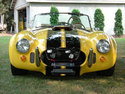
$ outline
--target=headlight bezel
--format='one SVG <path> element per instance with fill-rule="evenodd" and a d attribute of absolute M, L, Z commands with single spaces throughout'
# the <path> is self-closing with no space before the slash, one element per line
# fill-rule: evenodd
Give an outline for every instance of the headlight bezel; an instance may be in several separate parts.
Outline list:
<path fill-rule="evenodd" d="M 97 50 L 99 53 L 105 54 L 108 53 L 110 50 L 111 49 L 111 46 L 109 41 L 105 39 L 100 39 L 96 45 Z M 107 44 L 105 44 L 106 45 L 108 44 L 108 47 L 107 48 L 108 48 L 108 50 L 105 50 L 103 49 L 103 51 L 100 50 L 100 43 L 102 45 L 102 43 L 104 43 L 104 42 L 107 43 Z M 103 45 L 104 45 L 104 44 Z"/>
<path fill-rule="evenodd" d="M 30 43 L 28 39 L 22 38 L 24 39 L 19 39 L 21 40 L 17 41 L 16 46 L 17 51 L 21 53 L 25 53 L 29 51 L 30 49 Z M 19 45 L 22 43 L 19 43 L 23 41 L 24 43 L 24 40 L 26 44 L 27 42 L 28 47 L 27 45 L 28 49 L 26 50 L 22 49 L 22 51 L 19 47 Z"/>

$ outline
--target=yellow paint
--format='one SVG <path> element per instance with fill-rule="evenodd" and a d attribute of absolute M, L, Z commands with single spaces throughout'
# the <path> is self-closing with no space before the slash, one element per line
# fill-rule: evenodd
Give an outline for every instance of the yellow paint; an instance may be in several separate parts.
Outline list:
<path fill-rule="evenodd" d="M 60 74 L 60 76 L 66 76 L 66 74 Z"/>
<path fill-rule="evenodd" d="M 61 69 L 66 69 L 66 66 L 61 66 Z"/>
<path fill-rule="evenodd" d="M 42 53 L 46 50 L 46 44 L 47 40 L 46 39 L 48 34 L 48 30 L 46 30 L 41 32 L 40 31 L 33 33 L 32 33 L 28 31 L 23 31 L 18 33 L 11 37 L 9 44 L 9 56 L 11 64 L 17 68 L 22 69 L 33 71 L 38 71 L 44 73 L 42 74 L 46 74 L 46 65 L 42 60 L 40 65 L 41 66 L 37 67 L 35 61 L 34 63 L 30 63 L 30 53 L 32 52 L 36 53 L 35 52 L 36 47 L 38 47 L 41 54 Z M 17 41 L 18 41 L 23 38 L 24 38 L 25 38 L 29 40 L 30 44 L 30 48 L 29 52 L 25 53 L 21 53 L 17 51 L 16 46 Z M 26 59 L 25 63 L 19 58 L 23 55 L 27 56 L 26 57 Z M 43 35 L 45 36 L 40 36 Z"/>
<path fill-rule="evenodd" d="M 24 19 L 24 15 L 21 16 L 21 18 L 22 20 L 21 21 L 19 20 L 19 31 L 21 31 L 24 30 L 24 20 L 23 20 Z M 20 18 L 19 19 L 20 19 Z"/>
<path fill-rule="evenodd" d="M 113 38 L 112 40 L 109 36 L 102 32 L 93 32 L 89 33 L 84 31 L 80 31 L 79 29 L 78 33 L 80 37 L 81 35 L 80 42 L 81 44 L 81 48 L 80 48 L 82 52 L 84 52 L 86 55 L 86 59 L 84 63 L 82 65 L 81 63 L 80 70 L 80 75 L 84 74 L 85 73 L 97 71 L 109 69 L 109 68 L 113 67 L 116 61 L 117 56 L 116 47 L 116 43 L 114 42 L 115 43 L 111 42 L 115 40 Z M 105 54 L 102 54 L 97 51 L 96 46 L 96 45 L 100 39 L 105 39 L 109 41 L 111 45 L 111 48 L 109 52 Z M 93 66 L 89 68 L 88 65 L 88 60 L 87 56 L 88 58 L 90 48 L 93 48 L 93 52 L 96 53 L 96 63 L 92 65 Z M 102 63 L 100 60 L 100 56 L 102 56 L 103 55 L 105 57 L 105 61 Z"/>
<path fill-rule="evenodd" d="M 61 35 L 62 33 L 61 42 L 61 48 L 66 48 L 66 42 L 65 33 L 64 29 L 61 29 Z"/>
<path fill-rule="evenodd" d="M 85 62 L 82 63 L 80 67 L 80 75 L 84 74 L 85 73 L 92 72 L 96 71 L 105 70 L 112 67 L 115 64 L 117 56 L 117 46 L 115 40 L 111 37 L 102 32 L 89 32 L 78 30 L 78 34 L 80 39 L 81 46 L 80 50 L 85 53 L 86 57 Z M 44 73 L 42 74 L 46 74 L 46 66 L 47 66 L 42 60 L 39 67 L 37 67 L 35 63 L 30 63 L 30 53 L 32 52 L 36 53 L 35 52 L 36 47 L 38 47 L 41 55 L 46 49 L 47 45 L 47 40 L 48 30 L 46 29 L 42 29 L 44 30 L 35 31 L 34 33 L 27 31 L 23 31 L 19 33 L 18 33 L 11 37 L 9 44 L 9 56 L 11 64 L 17 68 L 22 69 L 33 71 L 38 71 Z M 111 45 L 111 48 L 109 52 L 105 54 L 102 54 L 97 51 L 96 46 L 96 45 L 100 39 L 105 39 L 109 41 Z M 17 41 L 18 41 L 23 38 L 25 38 L 29 40 L 30 44 L 30 48 L 29 52 L 25 53 L 21 53 L 16 50 L 16 45 Z M 88 65 L 88 57 L 90 48 L 93 48 L 93 52 L 96 53 L 96 63 L 92 65 L 93 66 L 89 68 Z M 65 32 L 63 28 L 61 31 L 62 34 L 61 41 L 64 40 L 64 42 L 61 42 L 61 47 L 63 48 L 67 47 L 66 46 Z M 23 55 L 27 56 L 26 57 L 26 59 L 25 63 L 19 58 Z M 104 63 L 100 62 L 100 57 L 103 56 L 105 57 L 105 61 L 103 62 Z M 64 65 L 63 67 L 62 65 L 61 69 L 65 69 Z M 65 76 L 67 74 L 61 74 L 61 76 Z"/>

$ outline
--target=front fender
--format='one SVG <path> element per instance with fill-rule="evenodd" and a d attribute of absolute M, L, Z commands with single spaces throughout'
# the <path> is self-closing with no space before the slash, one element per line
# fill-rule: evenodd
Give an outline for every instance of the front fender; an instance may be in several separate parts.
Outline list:
<path fill-rule="evenodd" d="M 100 32 L 92 32 L 94 33 L 90 33 L 88 37 L 87 36 L 82 38 L 80 38 L 81 46 L 81 51 L 83 51 L 86 55 L 86 59 L 84 63 L 80 66 L 80 75 L 84 74 L 85 73 L 97 71 L 105 70 L 110 68 L 114 66 L 116 61 L 117 56 L 117 52 L 115 40 L 112 40 L 114 39 L 104 33 Z M 109 40 L 109 42 L 111 46 L 111 48 L 109 52 L 105 54 L 99 53 L 97 50 L 96 45 L 100 39 L 106 39 L 108 42 Z M 91 67 L 88 66 L 88 61 L 89 53 L 91 48 L 93 49 L 93 53 L 97 54 L 96 55 L 96 61 L 94 64 L 93 63 Z M 100 59 L 101 57 L 105 57 L 105 62 L 101 62 Z M 79 35 L 84 36 L 86 35 L 84 33 L 79 31 Z"/>
<path fill-rule="evenodd" d="M 28 31 L 23 31 L 19 33 L 14 35 L 14 36 L 11 37 L 9 44 L 9 56 L 11 64 L 15 67 L 21 69 L 29 70 L 34 71 L 39 71 L 45 74 L 45 66 L 41 60 L 41 66 L 37 67 L 35 61 L 36 63 L 35 57 L 34 58 L 34 63 L 31 63 L 30 60 L 30 54 L 33 53 L 34 53 L 35 56 L 35 54 L 35 50 L 39 43 L 38 42 L 38 41 L 32 33 Z M 21 53 L 17 51 L 16 46 L 17 40 L 18 42 L 21 38 L 22 39 L 24 38 L 28 40 L 29 40 L 30 44 L 30 48 L 28 52 L 24 53 Z M 22 55 L 26 57 L 26 61 L 25 62 L 21 60 L 21 57 Z"/>

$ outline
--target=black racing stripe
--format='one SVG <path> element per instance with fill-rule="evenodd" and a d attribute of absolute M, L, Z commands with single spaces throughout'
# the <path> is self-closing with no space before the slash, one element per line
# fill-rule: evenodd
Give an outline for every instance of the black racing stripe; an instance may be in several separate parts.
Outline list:
<path fill-rule="evenodd" d="M 47 44 L 47 48 L 59 48 L 61 45 L 61 31 L 54 31 L 50 30 L 48 31 Z"/>
<path fill-rule="evenodd" d="M 76 30 L 71 30 L 73 31 L 65 31 L 66 33 L 66 48 L 73 48 L 74 47 L 80 49 L 80 41 L 79 36 Z"/>

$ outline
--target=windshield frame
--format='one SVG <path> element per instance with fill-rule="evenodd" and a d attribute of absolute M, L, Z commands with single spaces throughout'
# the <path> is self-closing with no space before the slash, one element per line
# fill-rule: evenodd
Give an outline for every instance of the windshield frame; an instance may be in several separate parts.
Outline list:
<path fill-rule="evenodd" d="M 91 21 L 88 15 L 87 14 L 83 14 L 83 13 L 78 14 L 67 12 L 60 12 L 58 13 L 40 13 L 35 15 L 33 19 L 33 22 L 32 26 L 34 23 L 35 17 L 38 15 L 46 15 L 59 14 L 64 14 L 75 15 L 86 16 L 88 19 L 89 24 L 90 28 L 90 31 L 88 30 L 86 31 L 93 32 L 92 31 Z M 37 29 L 37 28 L 36 27 L 36 29 Z"/>

